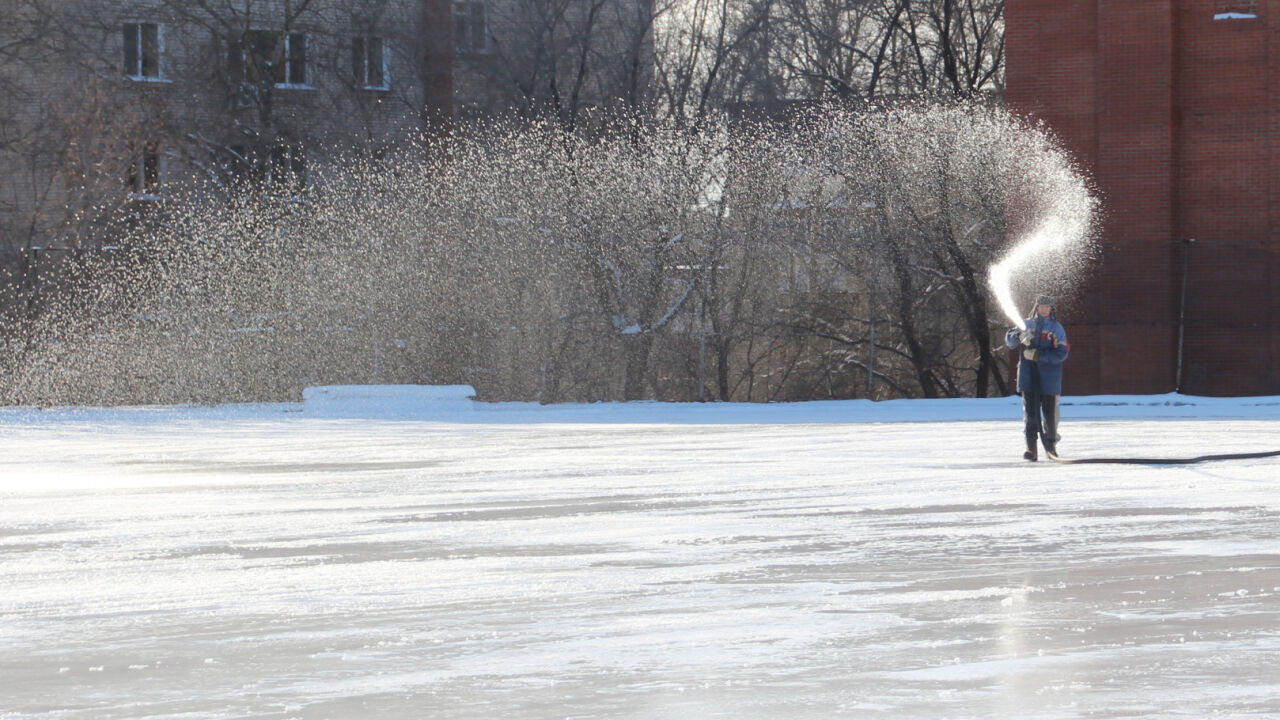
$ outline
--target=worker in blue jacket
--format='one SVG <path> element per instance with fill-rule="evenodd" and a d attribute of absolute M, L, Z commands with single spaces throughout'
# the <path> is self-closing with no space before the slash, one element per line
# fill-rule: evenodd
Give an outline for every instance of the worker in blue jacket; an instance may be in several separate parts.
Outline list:
<path fill-rule="evenodd" d="M 1032 461 L 1038 460 L 1036 437 L 1041 434 L 1047 455 L 1056 455 L 1056 445 L 1058 441 L 1059 399 L 1062 391 L 1063 363 L 1070 352 L 1065 329 L 1056 318 L 1054 297 L 1047 295 L 1038 295 L 1024 331 L 1014 327 L 1005 335 L 1008 348 L 1021 350 L 1017 388 L 1023 399 L 1025 436 L 1027 449 L 1023 458 Z"/>

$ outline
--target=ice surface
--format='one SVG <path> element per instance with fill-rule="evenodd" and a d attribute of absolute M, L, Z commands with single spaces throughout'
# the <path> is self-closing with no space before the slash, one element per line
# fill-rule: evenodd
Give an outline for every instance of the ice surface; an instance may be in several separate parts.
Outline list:
<path fill-rule="evenodd" d="M 675 406 L 655 403 L 555 407 L 472 403 L 467 388 L 332 388 L 308 392 L 306 403 L 212 408 L 0 409 L 0 718 L 569 718 L 1009 718 L 1269 716 L 1280 712 L 1280 462 L 1273 458 L 1178 467 L 1025 464 L 1014 400 Z M 1071 455 L 1183 455 L 1280 449 L 1280 398 L 1217 399 L 1157 397 L 1064 398 L 1063 451 Z"/>

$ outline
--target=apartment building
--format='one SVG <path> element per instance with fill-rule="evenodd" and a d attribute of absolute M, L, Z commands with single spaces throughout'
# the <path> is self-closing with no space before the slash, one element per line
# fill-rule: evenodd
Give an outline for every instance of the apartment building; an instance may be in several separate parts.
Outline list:
<path fill-rule="evenodd" d="M 527 114 L 554 115 L 567 124 L 579 124 L 587 114 L 646 107 L 654 73 L 653 46 L 654 0 L 461 0 L 452 3 L 454 100 L 458 116 L 464 121 L 473 116 L 509 111 Z"/>
<path fill-rule="evenodd" d="M 95 213 L 124 206 L 143 214 L 180 189 L 199 184 L 215 190 L 239 182 L 280 196 L 305 193 L 326 163 L 382 154 L 420 133 L 439 132 L 459 119 L 506 111 L 553 112 L 572 122 L 589 110 L 618 102 L 638 106 L 650 77 L 652 0 L 250 0 L 232 3 L 209 0 L 0 0 L 0 142 L 0 267 L 17 276 L 60 253 L 92 250 L 107 242 Z"/>

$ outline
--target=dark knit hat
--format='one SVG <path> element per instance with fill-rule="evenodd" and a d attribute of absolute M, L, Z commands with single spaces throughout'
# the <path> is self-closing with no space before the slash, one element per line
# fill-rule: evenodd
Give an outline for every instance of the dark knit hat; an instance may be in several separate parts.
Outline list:
<path fill-rule="evenodd" d="M 1051 309 L 1050 316 L 1056 319 L 1055 299 L 1052 295 L 1044 294 L 1040 294 L 1036 296 L 1035 302 L 1032 306 L 1028 314 L 1028 318 L 1036 318 L 1039 305 L 1049 305 Z"/>

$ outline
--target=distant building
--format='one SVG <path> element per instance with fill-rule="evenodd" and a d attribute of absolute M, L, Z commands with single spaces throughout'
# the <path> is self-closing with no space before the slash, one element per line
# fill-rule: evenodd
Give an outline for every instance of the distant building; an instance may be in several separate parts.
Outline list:
<path fill-rule="evenodd" d="M 645 107 L 654 76 L 654 48 L 653 44 L 654 0 L 455 0 L 452 4 L 454 101 L 461 121 L 479 115 L 512 111 L 523 114 L 553 115 L 570 124 L 579 123 L 591 112 Z"/>
<path fill-rule="evenodd" d="M 1109 2 L 1101 0 L 1021 0 L 1006 3 L 1007 99 L 1012 108 L 1047 121 L 1096 179 L 1105 210 L 1100 263 L 1081 300 L 1064 308 L 1073 346 L 1067 383 L 1069 394 L 1181 392 L 1208 395 L 1280 394 L 1280 117 L 1280 5 L 1256 0 L 1148 0 L 1144 2 Z"/>
<path fill-rule="evenodd" d="M 433 132 L 458 120 L 512 108 L 537 105 L 576 112 L 608 104 L 625 91 L 628 72 L 633 91 L 651 80 L 651 0 L 572 2 L 557 16 L 536 13 L 552 6 L 540 0 L 327 0 L 230 3 L 201 0 L 0 0 L 0 183 L 0 267 L 22 276 L 53 254 L 93 249 L 110 239 L 95 234 L 95 213 L 104 203 L 145 213 L 177 189 L 196 182 L 216 186 L 245 181 L 278 196 L 302 193 L 321 176 L 324 165 L 354 154 L 377 158 L 420 131 Z"/>

